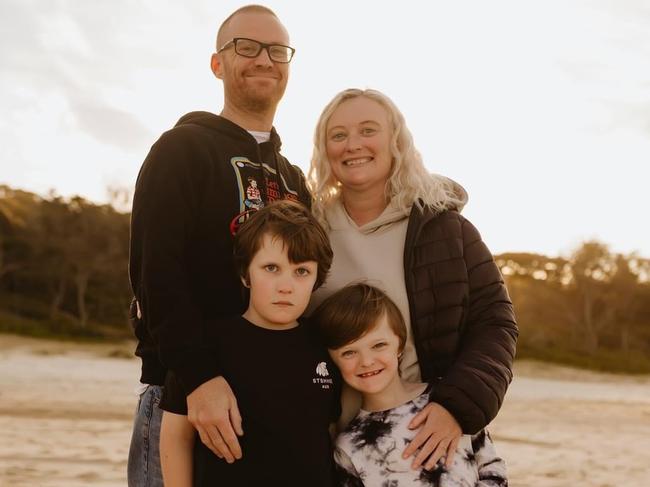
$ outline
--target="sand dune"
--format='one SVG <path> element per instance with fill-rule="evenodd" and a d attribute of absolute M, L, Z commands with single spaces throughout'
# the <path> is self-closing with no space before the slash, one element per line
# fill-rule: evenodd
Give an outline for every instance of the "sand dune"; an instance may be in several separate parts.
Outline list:
<path fill-rule="evenodd" d="M 132 345 L 78 345 L 0 335 L 0 486 L 122 486 L 126 484 L 125 473 L 132 414 L 137 399 L 133 392 L 137 382 L 139 364 L 135 359 L 115 358 L 130 350 Z M 498 449 L 509 465 L 511 486 L 644 486 L 650 484 L 650 378 L 599 374 L 531 362 L 518 362 L 516 368 L 516 376 L 501 412 L 490 428 Z"/>

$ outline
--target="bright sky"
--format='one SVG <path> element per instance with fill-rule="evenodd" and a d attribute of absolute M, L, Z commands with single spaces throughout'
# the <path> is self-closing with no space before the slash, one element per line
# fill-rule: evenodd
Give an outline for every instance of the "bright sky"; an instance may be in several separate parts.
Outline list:
<path fill-rule="evenodd" d="M 650 4 L 644 0 L 603 0 L 349 1 L 306 2 L 271 0 L 264 4 L 274 9 L 288 29 L 297 52 L 291 67 L 291 79 L 275 123 L 284 143 L 283 154 L 307 171 L 315 122 L 321 110 L 336 92 L 349 87 L 372 87 L 389 95 L 403 111 L 428 168 L 457 180 L 469 191 L 470 201 L 463 213 L 478 227 L 492 252 L 525 251 L 565 255 L 584 240 L 595 238 L 609 244 L 613 250 L 650 256 L 650 226 L 646 223 L 650 188 Z M 98 202 L 107 200 L 107 186 L 133 187 L 139 167 L 152 143 L 184 113 L 196 109 L 220 112 L 223 89 L 208 68 L 218 25 L 233 10 L 249 2 L 216 0 L 111 0 L 57 1 L 1 0 L 0 13 L 0 183 L 44 194 L 52 187 L 63 196 L 78 194 Z"/>

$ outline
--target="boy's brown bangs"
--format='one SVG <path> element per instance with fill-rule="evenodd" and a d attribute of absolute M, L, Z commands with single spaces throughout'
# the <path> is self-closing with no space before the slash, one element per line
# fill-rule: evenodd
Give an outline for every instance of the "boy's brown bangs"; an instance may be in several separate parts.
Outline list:
<path fill-rule="evenodd" d="M 318 266 L 318 273 L 314 289 L 318 288 L 324 282 L 331 265 L 333 255 L 327 234 L 305 206 L 288 200 L 281 200 L 270 204 L 252 215 L 250 219 L 242 225 L 235 237 L 234 250 L 234 257 L 241 276 L 247 278 L 248 268 L 254 256 L 259 250 L 265 235 L 280 239 L 286 248 L 289 260 L 294 263 L 310 261 L 316 261 Z"/>
<path fill-rule="evenodd" d="M 298 231 L 291 232 L 284 235 L 274 235 L 281 238 L 287 249 L 287 254 L 290 261 L 296 263 L 311 261 L 321 262 L 327 259 L 327 251 L 319 235 L 315 235 L 308 228 L 302 227 L 296 230 Z"/>
<path fill-rule="evenodd" d="M 384 292 L 373 286 L 363 283 L 346 286 L 329 297 L 315 310 L 313 316 L 325 345 L 328 349 L 336 350 L 358 339 L 373 329 L 383 315 L 386 315 L 389 325 L 400 341 L 399 350 L 403 350 L 406 340 L 406 327 L 401 313 L 395 304 Z"/>

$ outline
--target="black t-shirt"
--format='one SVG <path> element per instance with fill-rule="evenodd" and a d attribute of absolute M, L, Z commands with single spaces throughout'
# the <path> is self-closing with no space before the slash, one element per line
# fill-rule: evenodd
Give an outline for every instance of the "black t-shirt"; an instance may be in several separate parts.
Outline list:
<path fill-rule="evenodd" d="M 241 317 L 218 322 L 218 329 L 211 330 L 208 341 L 219 361 L 219 367 L 235 394 L 243 421 L 244 436 L 239 438 L 244 457 L 231 465 L 220 459 L 204 446 L 197 436 L 194 453 L 194 486 L 225 485 L 235 487 L 262 486 L 332 486 L 332 456 L 328 425 L 337 419 L 340 412 L 339 398 L 340 380 L 325 349 L 318 343 L 305 322 L 290 330 L 270 330 L 258 327 Z M 161 406 L 165 410 L 179 414 L 186 414 L 186 397 L 183 389 L 171 372 L 167 378 Z"/>

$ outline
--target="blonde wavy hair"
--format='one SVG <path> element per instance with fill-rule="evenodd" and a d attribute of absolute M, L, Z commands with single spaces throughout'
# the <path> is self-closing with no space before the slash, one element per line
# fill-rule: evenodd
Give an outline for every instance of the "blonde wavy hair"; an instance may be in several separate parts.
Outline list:
<path fill-rule="evenodd" d="M 425 168 L 420 155 L 414 145 L 413 138 L 400 111 L 390 98 L 378 91 L 370 89 L 353 89 L 344 90 L 336 95 L 323 110 L 317 123 L 314 135 L 314 147 L 308 177 L 308 183 L 313 196 L 312 212 L 321 222 L 325 222 L 325 212 L 328 206 L 340 196 L 342 188 L 340 182 L 335 179 L 327 155 L 326 145 L 327 141 L 326 133 L 329 120 L 336 109 L 344 102 L 359 97 L 365 97 L 379 103 L 387 112 L 392 131 L 390 146 L 392 158 L 392 167 L 385 189 L 386 199 L 405 212 L 415 205 L 420 208 L 427 207 L 437 212 L 452 208 L 461 209 L 466 202 L 467 196 L 463 188 L 449 179 L 439 175 L 431 174 Z"/>

